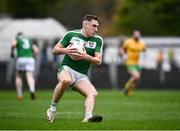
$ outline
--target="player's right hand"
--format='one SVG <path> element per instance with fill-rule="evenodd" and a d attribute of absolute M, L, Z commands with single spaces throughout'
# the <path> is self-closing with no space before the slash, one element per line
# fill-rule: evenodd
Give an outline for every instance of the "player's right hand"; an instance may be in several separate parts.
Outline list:
<path fill-rule="evenodd" d="M 11 53 L 11 58 L 14 58 L 14 53 Z"/>
<path fill-rule="evenodd" d="M 78 53 L 78 52 L 77 48 L 70 47 L 73 45 L 71 43 L 70 45 L 66 47 L 66 54 L 69 55 L 69 56 L 75 54 L 73 53 Z"/>

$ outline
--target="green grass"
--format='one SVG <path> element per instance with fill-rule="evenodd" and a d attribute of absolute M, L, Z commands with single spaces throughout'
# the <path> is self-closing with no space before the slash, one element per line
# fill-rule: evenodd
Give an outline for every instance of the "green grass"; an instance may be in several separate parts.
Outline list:
<path fill-rule="evenodd" d="M 149 90 L 141 91 L 136 91 L 133 97 L 128 97 L 124 96 L 122 92 L 109 90 L 103 91 L 104 90 L 99 91 L 99 95 L 97 98 L 95 112 L 93 113 L 101 115 L 104 117 L 104 121 L 100 123 L 81 123 L 84 114 L 83 111 L 83 97 L 77 93 L 73 91 L 67 91 L 63 97 L 62 101 L 59 103 L 57 113 L 57 118 L 54 124 L 48 124 L 45 118 L 45 114 L 46 110 L 49 106 L 51 100 L 52 90 L 48 90 L 44 91 L 37 91 L 37 100 L 33 101 L 29 100 L 29 94 L 26 90 L 24 101 L 20 102 L 16 99 L 16 91 L 0 91 L 0 129 L 11 129 L 26 130 L 24 129 L 32 130 L 36 129 L 57 130 L 70 130 L 74 129 L 79 130 L 122 130 L 141 129 L 145 130 L 152 129 L 165 130 L 180 129 L 180 91 L 171 91 L 167 90 L 155 91 L 147 91 Z"/>

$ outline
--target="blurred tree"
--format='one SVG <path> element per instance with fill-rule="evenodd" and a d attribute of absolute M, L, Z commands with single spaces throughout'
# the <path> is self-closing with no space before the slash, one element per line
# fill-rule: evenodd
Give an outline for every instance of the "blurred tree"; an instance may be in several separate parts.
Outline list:
<path fill-rule="evenodd" d="M 133 29 L 137 29 L 141 30 L 144 35 L 154 35 L 161 36 L 170 35 L 172 36 L 180 34 L 180 17 L 177 15 L 180 14 L 180 0 L 0 0 L 0 17 L 4 16 L 7 14 L 14 18 L 36 18 L 53 17 L 61 22 L 69 29 L 80 28 L 81 24 L 82 17 L 86 14 L 94 14 L 99 15 L 101 20 L 100 33 L 103 35 L 116 35 L 123 34 L 130 35 Z"/>
<path fill-rule="evenodd" d="M 61 1 L 56 3 L 56 4 L 52 10 L 54 11 L 52 13 L 51 11 L 51 16 L 55 17 L 56 18 L 62 22 L 67 27 L 71 29 L 72 28 L 80 28 L 82 19 L 82 17 L 86 14 L 93 12 L 90 5 L 90 1 L 86 0 L 82 1 L 84 0 L 61 0 Z"/>
<path fill-rule="evenodd" d="M 116 24 L 116 32 L 117 34 L 121 32 L 125 33 L 126 34 L 131 34 L 133 29 L 138 29 L 142 31 L 144 35 L 158 35 L 156 36 L 170 35 L 172 36 L 180 34 L 180 30 L 177 29 L 180 28 L 180 17 L 177 17 L 177 14 L 180 14 L 180 1 L 178 0 L 158 0 L 160 1 L 154 0 L 124 0 L 123 5 L 118 11 L 115 24 Z"/>
<path fill-rule="evenodd" d="M 117 0 L 110 0 L 112 1 L 106 0 L 84 0 L 61 0 L 61 4 L 56 4 L 55 8 L 53 12 L 60 12 L 54 14 L 54 17 L 58 19 L 70 29 L 75 28 L 80 28 L 82 19 L 85 14 L 95 14 L 99 16 L 101 21 L 100 31 L 101 31 L 100 33 L 104 35 L 108 34 L 113 28 L 111 28 L 112 26 L 112 13 L 114 13 L 114 9 L 115 1 Z M 110 27 L 108 28 L 103 28 L 105 27 Z"/>
<path fill-rule="evenodd" d="M 100 34 L 105 36 L 106 35 L 114 35 L 114 17 L 113 13 L 114 15 L 116 11 L 116 5 L 117 5 L 123 0 L 91 0 L 91 7 L 93 10 L 94 14 L 98 15 L 99 17 L 100 15 L 100 27 L 99 31 L 100 29 Z"/>
<path fill-rule="evenodd" d="M 0 3 L 0 17 L 3 17 L 7 15 L 8 11 L 8 3 L 7 5 L 8 0 L 1 0 Z"/>
<path fill-rule="evenodd" d="M 30 18 L 46 17 L 48 15 L 50 14 L 48 13 L 52 11 L 48 9 L 50 9 L 54 5 L 57 0 L 7 0 L 8 12 L 12 17 L 17 18 L 27 18 L 32 17 Z"/>
<path fill-rule="evenodd" d="M 53 17 L 60 21 L 69 29 L 80 28 L 81 24 L 82 18 L 85 14 L 95 14 L 99 16 L 100 16 L 102 22 L 101 23 L 101 28 L 100 30 L 102 34 L 108 34 L 113 31 L 112 22 L 112 13 L 114 13 L 114 9 L 115 1 L 118 1 L 116 0 L 87 0 L 1 0 L 0 2 L 0 6 L 1 8 L 0 13 L 5 12 L 9 14 L 14 18 L 30 18 L 28 17 L 34 18 Z M 110 27 L 108 28 L 103 28 L 105 27 Z"/>

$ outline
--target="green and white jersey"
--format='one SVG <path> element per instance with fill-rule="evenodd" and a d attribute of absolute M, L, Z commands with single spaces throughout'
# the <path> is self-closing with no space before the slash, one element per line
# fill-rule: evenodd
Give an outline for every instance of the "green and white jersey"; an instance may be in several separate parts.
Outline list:
<path fill-rule="evenodd" d="M 32 40 L 29 39 L 24 37 L 25 36 L 20 36 L 16 38 L 16 42 L 17 54 L 18 57 L 33 57 L 33 52 L 32 47 L 33 43 Z"/>
<path fill-rule="evenodd" d="M 92 37 L 87 38 L 82 35 L 82 30 L 73 30 L 75 31 L 70 31 L 66 33 L 64 37 L 61 39 L 59 43 L 64 47 L 66 48 L 68 45 L 77 42 L 85 43 L 83 44 L 86 50 L 87 54 L 92 55 L 90 56 L 95 56 L 95 52 L 99 52 L 102 53 L 103 43 L 103 38 L 98 35 L 96 35 Z M 62 65 L 66 65 L 78 72 L 82 73 L 83 74 L 87 74 L 90 66 L 90 62 L 89 62 L 85 60 L 74 60 L 70 57 L 67 55 L 65 55 L 63 60 L 60 66 L 60 69 Z"/>

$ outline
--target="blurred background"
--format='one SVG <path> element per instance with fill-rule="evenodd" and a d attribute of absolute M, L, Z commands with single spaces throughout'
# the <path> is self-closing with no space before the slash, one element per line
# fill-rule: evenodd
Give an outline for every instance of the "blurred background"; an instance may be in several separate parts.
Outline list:
<path fill-rule="evenodd" d="M 95 14 L 100 17 L 100 24 L 99 33 L 104 39 L 104 49 L 103 64 L 100 66 L 93 65 L 89 73 L 90 78 L 96 87 L 102 89 L 122 89 L 129 76 L 122 61 L 122 59 L 119 53 L 120 46 L 126 38 L 130 37 L 135 29 L 140 30 L 142 34 L 142 38 L 148 46 L 146 53 L 142 54 L 140 63 L 143 67 L 141 83 L 139 85 L 139 89 L 180 89 L 180 36 L 179 38 L 180 31 L 180 1 L 178 0 L 99 0 L 0 0 L 0 78 L 0 89 L 15 89 L 14 80 L 15 65 L 14 60 L 10 58 L 10 46 L 17 32 L 21 31 L 25 33 L 28 37 L 33 38 L 34 42 L 39 46 L 41 52 L 36 59 L 37 62 L 35 75 L 37 82 L 37 89 L 47 88 L 54 88 L 57 81 L 56 77 L 58 62 L 61 62 L 63 56 L 54 56 L 52 53 L 52 48 L 68 30 L 77 29 L 81 28 L 81 23 L 82 19 L 85 14 Z M 162 65 L 163 66 L 159 67 L 159 60 Z M 158 58 L 162 55 L 161 59 Z"/>

